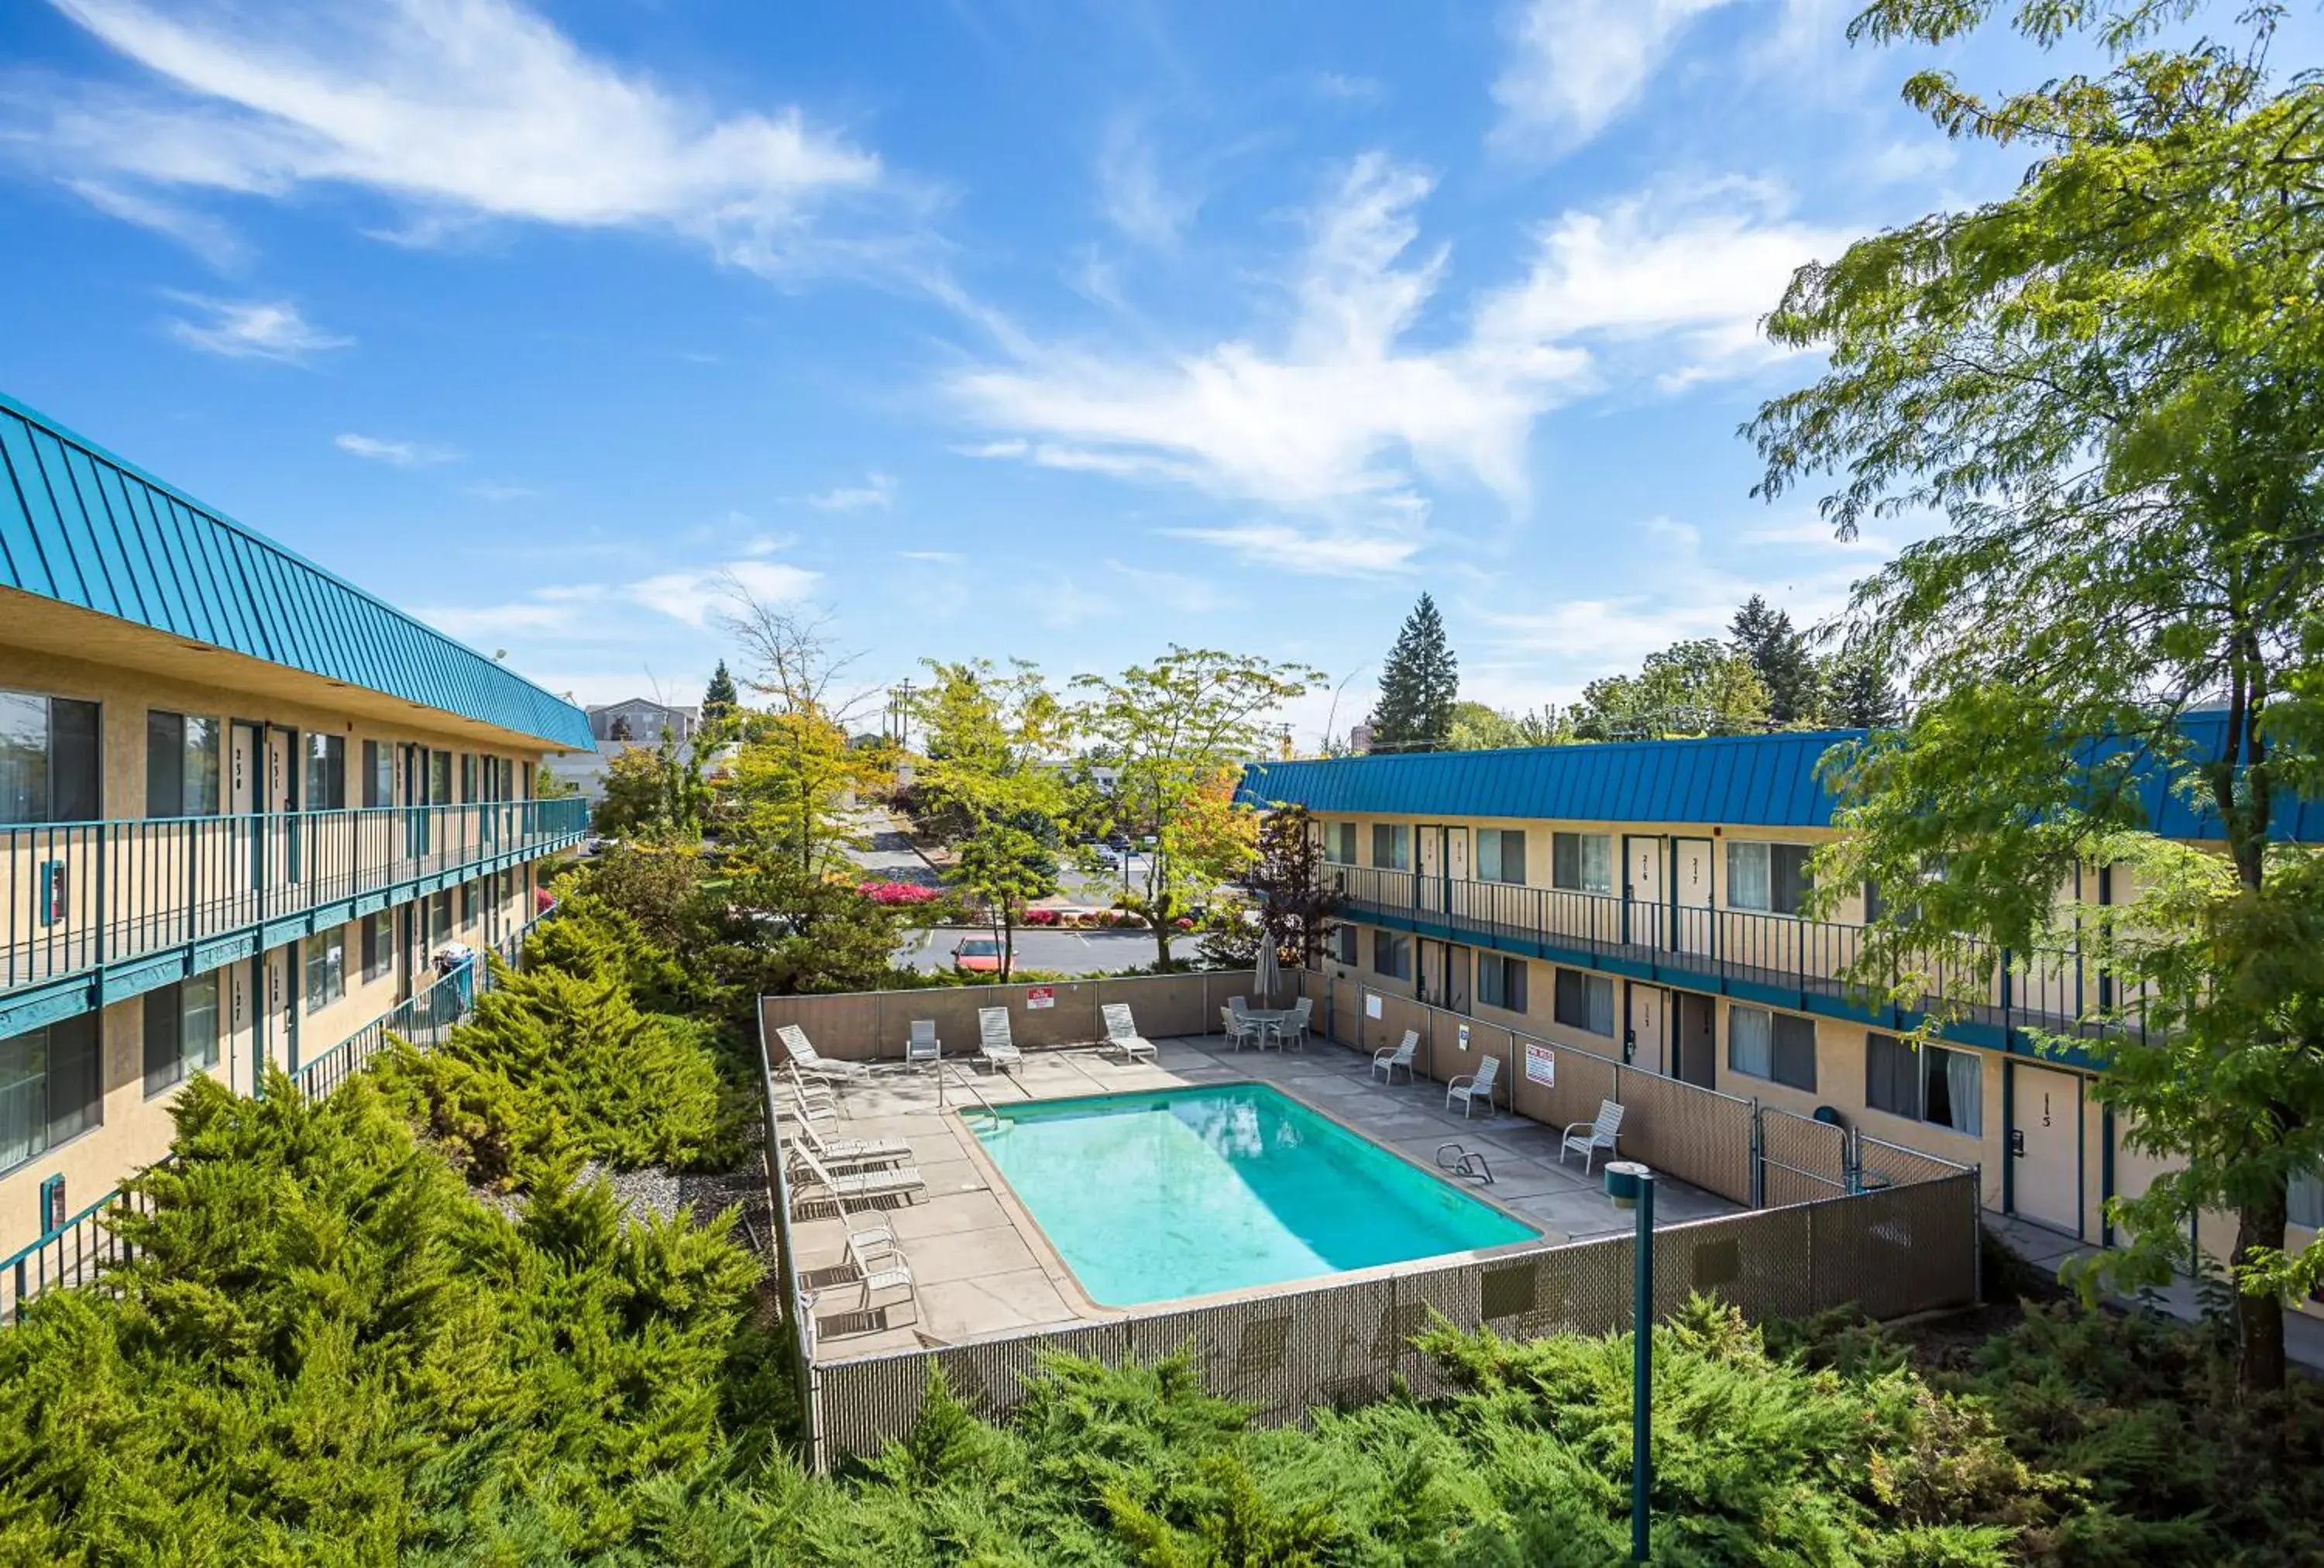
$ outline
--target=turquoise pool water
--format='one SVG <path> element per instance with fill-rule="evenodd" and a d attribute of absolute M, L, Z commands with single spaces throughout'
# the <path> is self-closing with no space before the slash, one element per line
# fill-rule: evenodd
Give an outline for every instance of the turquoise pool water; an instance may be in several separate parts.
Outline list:
<path fill-rule="evenodd" d="M 1533 1240 L 1539 1232 L 1265 1085 L 1238 1084 L 1003 1106 L 970 1119 L 978 1139 L 1091 1298 L 1103 1305 L 1128 1306 Z"/>

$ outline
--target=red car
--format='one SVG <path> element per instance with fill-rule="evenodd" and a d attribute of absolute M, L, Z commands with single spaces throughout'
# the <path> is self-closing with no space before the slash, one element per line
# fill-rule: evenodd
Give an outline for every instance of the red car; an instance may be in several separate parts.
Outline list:
<path fill-rule="evenodd" d="M 954 968 L 960 973 L 997 974 L 1001 969 L 1001 951 L 1000 941 L 991 936 L 968 936 L 961 940 L 952 951 Z"/>

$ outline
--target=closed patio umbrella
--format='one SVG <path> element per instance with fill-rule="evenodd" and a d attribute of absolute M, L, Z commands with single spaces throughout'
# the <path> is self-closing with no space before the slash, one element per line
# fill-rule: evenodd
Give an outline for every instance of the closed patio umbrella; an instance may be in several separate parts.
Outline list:
<path fill-rule="evenodd" d="M 1275 995 L 1282 982 L 1280 964 L 1272 936 L 1263 930 L 1254 982 L 1254 985 L 1263 1006 L 1271 1005 Z"/>

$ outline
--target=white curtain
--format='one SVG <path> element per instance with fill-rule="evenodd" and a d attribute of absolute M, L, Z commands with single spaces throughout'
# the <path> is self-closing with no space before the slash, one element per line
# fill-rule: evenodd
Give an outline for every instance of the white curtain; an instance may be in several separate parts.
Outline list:
<path fill-rule="evenodd" d="M 1613 1007 L 1614 1003 L 1614 989 L 1611 980 L 1591 979 L 1587 987 L 1588 1027 L 1591 1032 L 1609 1037 L 1614 1034 Z"/>
<path fill-rule="evenodd" d="M 1950 1107 L 1950 1125 L 1959 1131 L 1974 1136 L 1981 1134 L 1981 1112 L 1980 1063 L 1976 1054 L 1966 1051 L 1944 1051 L 1945 1075 Z"/>
<path fill-rule="evenodd" d="M 1771 895 L 1768 846 L 1763 843 L 1730 842 L 1728 846 L 1728 905 L 1732 908 L 1749 910 L 1766 910 L 1771 908 Z"/>
<path fill-rule="evenodd" d="M 1729 1065 L 1734 1070 L 1764 1078 L 1771 1076 L 1772 1014 L 1762 1009 L 1732 1005 L 1729 1010 Z"/>
<path fill-rule="evenodd" d="M 1599 893 L 1609 893 L 1612 890 L 1611 864 L 1611 838 L 1605 835 L 1583 835 L 1581 839 L 1581 883 L 1584 890 Z"/>

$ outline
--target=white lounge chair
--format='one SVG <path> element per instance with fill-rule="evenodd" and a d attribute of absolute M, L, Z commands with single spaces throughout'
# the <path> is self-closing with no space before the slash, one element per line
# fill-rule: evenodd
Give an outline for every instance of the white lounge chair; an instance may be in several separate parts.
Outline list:
<path fill-rule="evenodd" d="M 991 1007 L 979 1009 L 980 1056 L 996 1070 L 1004 1071 L 1021 1064 L 1022 1053 L 1013 1043 L 1009 1011 L 1005 1007 Z"/>
<path fill-rule="evenodd" d="M 1561 1147 L 1561 1165 L 1569 1152 L 1581 1152 L 1584 1155 L 1586 1177 L 1597 1152 L 1602 1149 L 1610 1159 L 1617 1155 L 1617 1142 L 1625 1108 L 1612 1100 L 1602 1100 L 1594 1121 L 1570 1123 L 1564 1130 Z"/>
<path fill-rule="evenodd" d="M 1371 1069 L 1374 1073 L 1384 1073 L 1387 1083 L 1392 1085 L 1394 1071 L 1400 1066 L 1406 1072 L 1408 1082 L 1414 1079 L 1416 1055 L 1419 1041 L 1419 1030 L 1407 1028 L 1398 1045 L 1394 1047 L 1383 1047 L 1376 1051 L 1372 1059 Z"/>
<path fill-rule="evenodd" d="M 846 1201 L 888 1196 L 911 1197 L 923 1190 L 926 1183 L 916 1167 L 907 1166 L 886 1169 L 835 1173 L 809 1150 L 794 1143 L 790 1151 L 796 1167 L 803 1170 L 807 1179 L 800 1183 L 800 1191 L 794 1194 L 794 1207 L 799 1207 L 818 1191 L 843 1210 Z"/>
<path fill-rule="evenodd" d="M 833 1085 L 821 1080 L 810 1079 L 802 1073 L 795 1060 L 785 1065 L 789 1082 L 788 1086 L 795 1105 L 801 1112 L 829 1116 L 835 1115 L 840 1108 L 837 1093 Z"/>
<path fill-rule="evenodd" d="M 894 1303 L 881 1303 L 877 1297 L 900 1291 L 912 1308 L 910 1322 L 918 1322 L 917 1287 L 907 1259 L 890 1238 L 883 1241 L 867 1241 L 861 1233 L 849 1236 L 846 1250 L 862 1291 L 862 1310 L 868 1314 L 877 1306 L 883 1309 L 882 1327 L 900 1326 L 886 1315 L 884 1308 Z"/>
<path fill-rule="evenodd" d="M 795 1133 L 798 1142 L 830 1167 L 900 1165 L 909 1160 L 913 1153 L 908 1140 L 893 1138 L 866 1138 L 823 1139 L 812 1126 L 801 1121 Z"/>
<path fill-rule="evenodd" d="M 1485 1103 L 1489 1116 L 1493 1110 L 1493 1094 L 1499 1066 L 1499 1057 L 1487 1056 L 1473 1075 L 1457 1075 L 1447 1084 L 1446 1110 L 1458 1099 L 1463 1108 L 1464 1119 L 1469 1116 L 1475 1102 L 1480 1098 Z"/>
<path fill-rule="evenodd" d="M 1221 1009 L 1223 1031 L 1239 1051 L 1246 1041 L 1258 1045 L 1262 1038 L 1263 1030 L 1259 1023 L 1240 1010 L 1230 1004 Z"/>
<path fill-rule="evenodd" d="M 1107 1046 L 1122 1052 L 1126 1061 L 1133 1061 L 1141 1056 L 1153 1057 L 1157 1054 L 1155 1046 L 1139 1033 L 1130 1008 L 1127 1003 L 1104 1003 L 1101 1010 L 1107 1031 Z"/>
<path fill-rule="evenodd" d="M 866 1082 L 871 1075 L 868 1064 L 837 1061 L 819 1055 L 801 1028 L 796 1025 L 779 1026 L 777 1032 L 789 1055 L 792 1063 L 802 1074 L 828 1081 L 847 1082 Z"/>
<path fill-rule="evenodd" d="M 941 1062 L 942 1049 L 933 1019 L 914 1019 L 910 1024 L 905 1055 L 907 1065 L 936 1065 Z"/>

